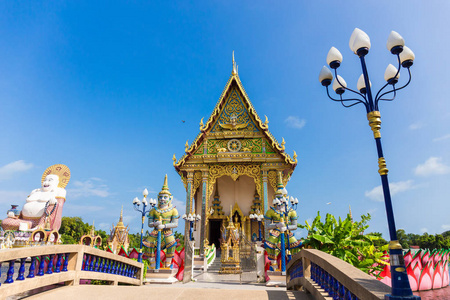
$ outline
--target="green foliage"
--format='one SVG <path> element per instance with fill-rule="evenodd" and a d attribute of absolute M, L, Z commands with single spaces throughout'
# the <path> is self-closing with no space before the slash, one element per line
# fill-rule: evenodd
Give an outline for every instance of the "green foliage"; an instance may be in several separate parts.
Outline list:
<path fill-rule="evenodd" d="M 418 246 L 423 249 L 450 249 L 450 233 L 447 231 L 442 234 L 438 234 L 432 235 L 425 233 L 423 235 L 413 234 L 406 234 L 405 230 L 399 229 L 397 232 L 397 237 L 400 243 L 404 249 L 408 249 L 412 246 Z"/>
<path fill-rule="evenodd" d="M 184 235 L 181 233 L 177 231 L 175 231 L 174 234 L 175 238 L 177 241 L 177 248 L 176 246 L 177 251 L 180 251 L 184 246 Z"/>
<path fill-rule="evenodd" d="M 324 222 L 321 221 L 320 211 L 317 215 L 311 225 L 305 220 L 305 225 L 298 225 L 298 227 L 308 230 L 308 235 L 304 242 L 305 248 L 311 248 L 318 249 L 341 259 L 349 263 L 367 273 L 372 274 L 376 271 L 381 270 L 381 266 L 374 267 L 374 263 L 382 264 L 384 263 L 381 258 L 383 255 L 382 251 L 387 250 L 387 245 L 377 247 L 374 243 L 382 243 L 381 234 L 364 234 L 364 231 L 370 226 L 366 225 L 371 218 L 369 214 L 361 216 L 361 221 L 357 222 L 353 220 L 349 214 L 343 221 L 339 216 L 338 221 L 332 214 L 327 214 Z"/>

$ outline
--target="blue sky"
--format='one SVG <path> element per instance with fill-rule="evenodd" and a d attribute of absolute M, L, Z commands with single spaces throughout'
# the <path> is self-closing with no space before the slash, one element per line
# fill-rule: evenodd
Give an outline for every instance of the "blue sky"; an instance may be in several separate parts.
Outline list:
<path fill-rule="evenodd" d="M 450 229 L 448 214 L 450 210 L 450 107 L 442 88 L 447 86 L 448 61 L 444 54 L 449 47 L 450 23 L 447 13 L 450 8 L 448 1 L 282 1 L 164 1 L 119 3 L 83 1 L 65 2 L 9 2 L 0 3 L 0 141 L 0 207 L 6 212 L 10 204 L 23 204 L 29 191 L 40 186 L 40 178 L 46 167 L 56 163 L 65 163 L 72 171 L 63 215 L 78 216 L 102 229 L 109 231 L 111 224 L 116 222 L 123 204 L 125 221 L 134 233 L 140 229 L 140 216 L 132 207 L 131 201 L 147 187 L 154 198 L 161 189 L 164 175 L 168 173 L 170 189 L 180 212 L 184 212 L 185 189 L 172 164 L 173 153 L 179 158 L 183 153 L 186 140 L 192 142 L 198 133 L 200 119 L 209 117 L 231 73 L 231 54 L 234 49 L 241 80 L 258 114 L 269 118 L 269 129 L 279 141 L 284 136 L 288 153 L 298 152 L 299 163 L 287 188 L 290 194 L 299 198 L 299 222 L 314 218 L 318 210 L 344 217 L 350 204 L 355 217 L 368 212 L 372 215 L 370 230 L 382 232 L 388 240 L 385 209 L 379 193 L 379 178 L 375 144 L 362 105 L 347 109 L 328 99 L 317 78 L 330 46 L 338 47 L 344 57 L 340 73 L 353 89 L 361 72 L 358 58 L 349 50 L 348 39 L 356 26 L 370 35 L 372 46 L 367 61 L 370 77 L 375 91 L 384 84 L 383 74 L 387 65 L 396 61 L 386 48 L 386 41 L 391 29 L 399 32 L 416 55 L 411 85 L 399 93 L 395 101 L 381 103 L 382 137 L 392 191 L 397 227 L 413 233 L 439 233 Z"/>

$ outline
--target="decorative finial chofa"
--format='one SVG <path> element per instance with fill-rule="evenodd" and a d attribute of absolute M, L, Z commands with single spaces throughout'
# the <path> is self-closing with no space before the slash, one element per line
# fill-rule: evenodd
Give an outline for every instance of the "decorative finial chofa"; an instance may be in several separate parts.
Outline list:
<path fill-rule="evenodd" d="M 265 114 L 265 120 L 264 124 L 267 128 L 268 126 L 268 122 L 269 124 L 268 118 Z"/>
<path fill-rule="evenodd" d="M 187 153 L 189 148 L 188 139 L 185 144 L 185 152 Z"/>
<path fill-rule="evenodd" d="M 297 161 L 297 156 L 296 151 L 294 151 L 293 158 L 296 163 Z"/>
<path fill-rule="evenodd" d="M 283 137 L 282 139 L 281 148 L 284 149 L 285 149 L 285 145 L 286 143 Z"/>
<path fill-rule="evenodd" d="M 232 58 L 232 62 L 233 66 L 232 71 L 232 75 L 237 75 L 237 67 L 234 57 L 234 51 L 233 49 Z"/>
<path fill-rule="evenodd" d="M 177 158 L 176 160 L 176 156 L 177 155 L 173 154 L 173 158 L 172 158 L 174 166 L 176 164 Z"/>
<path fill-rule="evenodd" d="M 202 118 L 199 125 L 200 125 L 200 130 L 202 130 L 204 126 L 203 119 L 204 119 L 202 116 Z"/>

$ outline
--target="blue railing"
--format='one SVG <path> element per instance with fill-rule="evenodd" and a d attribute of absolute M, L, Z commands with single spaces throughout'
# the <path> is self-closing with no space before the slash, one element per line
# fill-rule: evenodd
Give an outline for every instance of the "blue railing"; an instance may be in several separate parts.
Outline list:
<path fill-rule="evenodd" d="M 360 300 L 341 283 L 331 275 L 323 269 L 317 265 L 311 262 L 311 279 L 327 292 L 329 296 L 336 300 Z"/>
<path fill-rule="evenodd" d="M 83 245 L 54 245 L 50 246 L 44 246 L 2 250 L 0 252 L 0 299 L 4 299 L 8 296 L 44 286 L 60 283 L 73 284 L 77 285 L 80 279 L 109 281 L 115 284 L 122 283 L 134 285 L 142 285 L 143 264 L 121 256 Z M 41 281 L 40 278 L 46 278 Z M 1 267 L 3 264 L 3 272 Z"/>
<path fill-rule="evenodd" d="M 287 289 L 298 289 L 302 288 L 308 291 L 317 299 L 322 299 L 325 297 L 330 297 L 335 300 L 367 300 L 384 299 L 385 295 L 390 293 L 390 288 L 386 285 L 358 269 L 343 261 L 319 250 L 311 249 L 303 249 L 293 256 L 287 267 L 287 272 L 286 281 Z"/>

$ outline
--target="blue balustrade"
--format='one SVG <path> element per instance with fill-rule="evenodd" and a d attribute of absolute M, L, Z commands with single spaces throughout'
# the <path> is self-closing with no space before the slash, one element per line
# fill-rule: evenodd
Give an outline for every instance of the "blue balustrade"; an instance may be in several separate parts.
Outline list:
<path fill-rule="evenodd" d="M 111 260 L 109 259 L 107 259 L 107 268 L 106 273 L 110 274 L 111 272 Z"/>
<path fill-rule="evenodd" d="M 341 283 L 327 272 L 316 264 L 311 263 L 311 276 L 310 278 L 326 291 L 333 300 L 358 300 L 358 298 L 352 293 Z M 293 278 L 292 274 L 298 274 L 295 270 L 291 268 L 291 280 Z"/>
<path fill-rule="evenodd" d="M 40 258 L 39 269 L 37 275 L 38 276 L 43 276 L 44 274 L 45 260 L 45 256 L 41 256 Z"/>
<path fill-rule="evenodd" d="M 99 270 L 99 260 L 101 259 L 100 257 L 96 257 L 94 269 L 95 272 L 98 272 Z"/>
<path fill-rule="evenodd" d="M 17 276 L 16 280 L 23 280 L 25 279 L 24 275 L 25 271 L 25 266 L 26 258 L 21 258 L 21 265 L 20 265 L 18 277 Z"/>
<path fill-rule="evenodd" d="M 95 256 L 93 255 L 88 255 L 90 256 L 89 271 L 93 271 L 94 265 Z"/>
<path fill-rule="evenodd" d="M 47 270 L 46 274 L 52 274 L 53 272 L 53 262 L 54 254 L 50 254 L 49 257 L 49 261 L 47 266 Z"/>
<path fill-rule="evenodd" d="M 12 283 L 14 282 L 13 278 L 14 272 L 14 266 L 15 260 L 11 260 L 10 262 L 9 260 L 9 268 L 7 272 L 7 277 L 4 283 Z"/>
<path fill-rule="evenodd" d="M 69 253 L 66 253 L 65 256 L 64 260 L 63 267 L 62 271 L 64 272 L 68 271 L 68 265 L 69 257 Z"/>
<path fill-rule="evenodd" d="M 35 276 L 35 271 L 36 257 L 31 257 L 31 260 L 29 269 L 29 273 L 27 277 L 28 278 L 34 278 Z"/>
<path fill-rule="evenodd" d="M 56 264 L 55 273 L 60 273 L 62 262 L 62 258 L 63 254 L 58 254 L 57 256 L 57 260 Z"/>
<path fill-rule="evenodd" d="M 97 272 L 102 272 L 103 271 L 103 267 L 104 259 L 102 258 L 100 258 L 100 262 Z"/>

